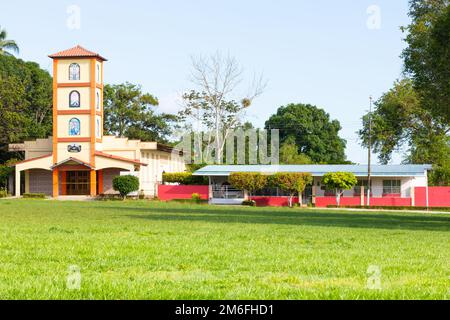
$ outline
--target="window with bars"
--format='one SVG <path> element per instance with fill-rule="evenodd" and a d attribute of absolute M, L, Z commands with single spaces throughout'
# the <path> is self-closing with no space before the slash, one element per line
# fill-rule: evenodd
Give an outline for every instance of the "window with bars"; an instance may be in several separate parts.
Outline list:
<path fill-rule="evenodd" d="M 358 183 L 357 184 L 354 188 L 354 195 L 356 196 L 360 196 L 361 194 L 362 187 L 364 187 L 364 192 L 367 192 L 368 188 L 368 180 L 358 179 Z M 371 188 L 372 186 L 372 180 L 371 182 Z"/>
<path fill-rule="evenodd" d="M 400 194 L 401 192 L 401 180 L 383 180 L 383 195 L 394 194 Z"/>

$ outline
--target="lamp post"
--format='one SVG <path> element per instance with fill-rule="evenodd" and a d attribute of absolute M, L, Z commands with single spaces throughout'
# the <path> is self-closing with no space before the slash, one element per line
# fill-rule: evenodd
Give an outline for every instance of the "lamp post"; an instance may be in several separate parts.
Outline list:
<path fill-rule="evenodd" d="M 368 177 L 367 196 L 367 206 L 370 206 L 370 202 L 371 182 L 371 143 L 372 123 L 372 96 L 369 96 L 369 100 L 370 104 L 369 109 L 369 123 L 368 142 Z"/>

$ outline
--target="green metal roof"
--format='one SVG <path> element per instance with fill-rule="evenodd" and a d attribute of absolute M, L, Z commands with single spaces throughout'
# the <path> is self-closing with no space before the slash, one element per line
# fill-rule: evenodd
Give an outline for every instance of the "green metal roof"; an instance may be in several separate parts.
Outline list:
<path fill-rule="evenodd" d="M 306 172 L 310 173 L 314 176 L 322 176 L 327 173 L 332 172 L 351 172 L 358 176 L 365 177 L 368 173 L 368 165 L 209 165 L 194 172 L 194 176 L 229 176 L 230 173 L 237 172 L 259 172 L 269 174 L 280 172 Z M 387 177 L 400 177 L 421 176 L 425 176 L 427 170 L 431 170 L 432 166 L 430 165 L 371 165 L 372 176 Z"/>

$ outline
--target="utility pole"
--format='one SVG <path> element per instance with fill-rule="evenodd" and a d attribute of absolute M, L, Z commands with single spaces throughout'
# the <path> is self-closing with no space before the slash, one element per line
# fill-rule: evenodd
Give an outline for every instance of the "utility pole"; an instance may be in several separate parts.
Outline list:
<path fill-rule="evenodd" d="M 370 96 L 369 99 L 370 104 L 369 109 L 369 123 L 368 142 L 368 177 L 367 196 L 367 206 L 370 206 L 370 202 L 371 182 L 371 144 L 372 124 L 372 96 Z"/>

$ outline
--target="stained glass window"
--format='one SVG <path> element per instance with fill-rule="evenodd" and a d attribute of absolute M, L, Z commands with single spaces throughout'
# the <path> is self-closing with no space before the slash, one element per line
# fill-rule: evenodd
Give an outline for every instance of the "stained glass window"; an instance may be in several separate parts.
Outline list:
<path fill-rule="evenodd" d="M 72 107 L 80 107 L 80 95 L 78 91 L 72 91 L 69 96 L 69 106 Z"/>
<path fill-rule="evenodd" d="M 72 136 L 76 136 L 80 135 L 80 120 L 76 118 L 72 118 L 69 122 L 69 135 Z"/>
<path fill-rule="evenodd" d="M 76 63 L 74 63 L 69 66 L 69 80 L 80 80 L 80 66 Z"/>

